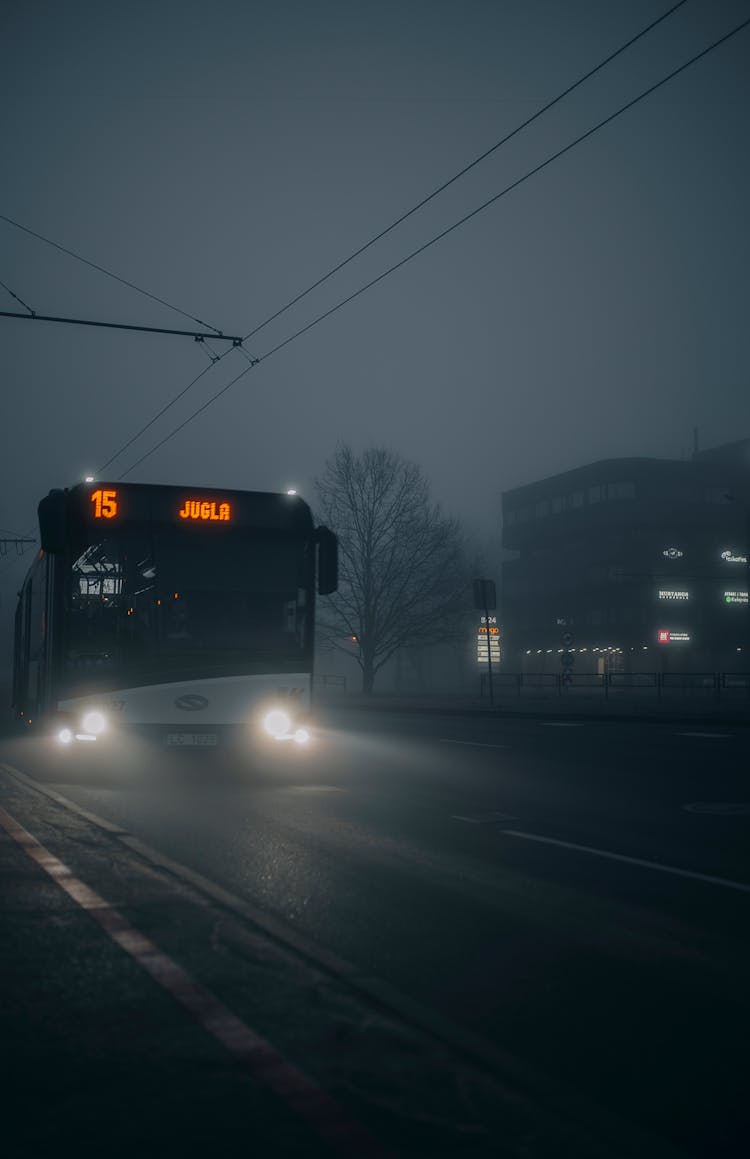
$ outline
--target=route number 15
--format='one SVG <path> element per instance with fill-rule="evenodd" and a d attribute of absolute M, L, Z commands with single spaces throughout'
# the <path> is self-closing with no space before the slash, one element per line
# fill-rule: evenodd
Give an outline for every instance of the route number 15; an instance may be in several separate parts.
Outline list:
<path fill-rule="evenodd" d="M 94 504 L 94 519 L 110 519 L 116 516 L 118 509 L 117 494 L 117 490 L 104 490 L 98 489 L 90 495 L 91 502 Z"/>

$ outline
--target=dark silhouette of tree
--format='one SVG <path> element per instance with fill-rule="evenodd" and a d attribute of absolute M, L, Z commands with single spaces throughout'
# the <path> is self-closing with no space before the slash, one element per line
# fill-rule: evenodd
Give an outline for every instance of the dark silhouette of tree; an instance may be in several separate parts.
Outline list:
<path fill-rule="evenodd" d="M 321 478 L 315 480 L 321 517 L 339 537 L 339 591 L 321 601 L 321 625 L 325 638 L 354 655 L 362 671 L 362 689 L 371 694 L 376 674 L 399 648 L 443 642 L 458 633 L 460 609 L 465 605 L 468 574 L 459 522 L 444 515 L 430 497 L 429 487 L 419 467 L 394 452 L 381 448 L 371 449 L 358 456 L 345 444 L 327 461 Z M 352 647 L 341 644 L 346 637 Z"/>

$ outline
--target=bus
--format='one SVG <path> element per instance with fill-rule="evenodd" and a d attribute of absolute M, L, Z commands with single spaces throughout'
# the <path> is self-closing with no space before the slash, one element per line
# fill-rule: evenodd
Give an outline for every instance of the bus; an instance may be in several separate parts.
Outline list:
<path fill-rule="evenodd" d="M 296 494 L 95 481 L 49 492 L 38 507 L 41 548 L 19 592 L 15 621 L 13 704 L 21 722 L 51 733 L 61 745 L 99 744 L 131 730 L 170 746 L 213 746 L 235 739 L 245 742 L 254 737 L 304 744 L 309 738 L 314 645 L 315 594 L 329 594 L 337 588 L 337 539 L 329 529 L 315 526 L 309 506 Z"/>

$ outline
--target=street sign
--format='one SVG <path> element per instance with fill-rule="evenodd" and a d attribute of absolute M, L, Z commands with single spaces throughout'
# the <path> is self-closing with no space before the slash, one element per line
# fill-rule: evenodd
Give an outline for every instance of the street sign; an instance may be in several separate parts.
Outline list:
<path fill-rule="evenodd" d="M 476 579 L 473 581 L 474 599 L 474 606 L 478 609 L 485 611 L 496 609 L 496 591 L 495 582 L 490 579 Z"/>

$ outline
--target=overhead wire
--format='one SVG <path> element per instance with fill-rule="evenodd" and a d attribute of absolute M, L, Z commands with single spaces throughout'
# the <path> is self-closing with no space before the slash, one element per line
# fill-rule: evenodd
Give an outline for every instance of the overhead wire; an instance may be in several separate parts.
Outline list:
<path fill-rule="evenodd" d="M 176 402 L 183 396 L 206 374 L 212 369 L 215 364 L 232 351 L 228 350 L 207 365 L 168 403 L 160 410 L 146 423 L 116 452 L 99 468 L 97 474 L 101 477 L 106 469 L 139 438 Z"/>
<path fill-rule="evenodd" d="M 184 310 L 165 299 L 124 278 L 103 266 L 88 259 L 68 248 L 0 212 L 0 220 L 26 233 L 65 254 L 128 287 L 193 321 L 212 330 L 217 334 L 221 333 L 220 329 Z"/>
<path fill-rule="evenodd" d="M 0 280 L 0 286 L 13 298 L 28 311 L 31 316 L 35 316 L 35 311 L 18 295 L 6 284 Z"/>
<path fill-rule="evenodd" d="M 675 78 L 750 25 L 749 17 L 706 47 L 593 126 L 455 222 L 412 251 L 406 256 L 369 281 L 260 356 L 165 436 L 126 470 L 119 478 L 125 477 L 221 397 L 256 365 L 263 362 L 329 317 L 453 232 L 596 133 Z"/>
<path fill-rule="evenodd" d="M 679 0 L 637 33 L 499 140 L 467 164 L 365 243 L 332 268 L 245 335 L 243 342 L 253 336 L 296 304 L 422 208 L 466 174 L 486 159 L 601 70 L 685 4 L 688 0 Z"/>
<path fill-rule="evenodd" d="M 329 270 L 243 337 L 244 342 L 275 320 L 409 218 L 488 157 L 495 152 L 601 70 L 685 4 L 688 0 L 679 0 L 669 8 L 617 48 L 529 117 L 432 191 L 399 217 Z M 146 430 L 181 398 L 202 375 L 200 375 L 182 390 L 130 440 L 106 462 L 107 467 L 116 459 Z M 226 356 L 227 351 L 215 358 L 215 362 Z M 249 361 L 255 361 L 243 350 Z"/>

